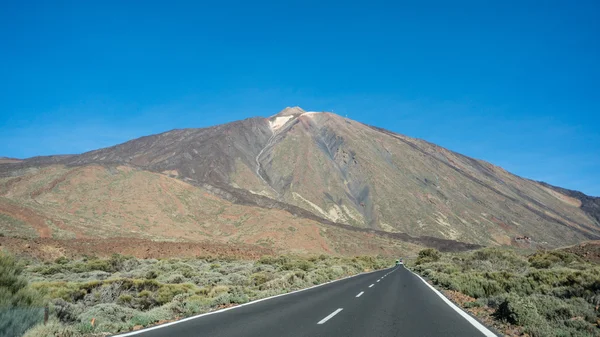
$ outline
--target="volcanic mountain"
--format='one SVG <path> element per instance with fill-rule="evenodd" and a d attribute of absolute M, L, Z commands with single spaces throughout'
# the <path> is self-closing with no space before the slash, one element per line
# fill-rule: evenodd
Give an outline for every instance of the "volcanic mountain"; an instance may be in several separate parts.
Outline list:
<path fill-rule="evenodd" d="M 308 112 L 294 106 L 268 118 L 257 117 L 207 128 L 174 130 L 129 141 L 122 144 L 77 155 L 42 157 L 0 163 L 0 175 L 5 201 L 15 198 L 14 188 L 28 176 L 41 174 L 40 168 L 55 167 L 66 170 L 84 167 L 124 168 L 156 174 L 186 183 L 232 204 L 265 209 L 280 209 L 295 216 L 323 224 L 404 239 L 426 237 L 485 245 L 513 244 L 526 237 L 526 241 L 552 246 L 572 244 L 591 239 L 600 239 L 600 224 L 597 198 L 519 177 L 492 164 L 465 156 L 422 140 L 405 136 L 326 112 Z M 36 183 L 42 188 L 44 184 L 52 184 L 33 199 L 61 188 L 67 180 L 74 184 L 73 189 L 83 188 L 71 180 L 55 178 Z M 136 177 L 138 185 L 156 184 L 156 178 Z M 44 209 L 52 206 L 49 199 L 28 205 Z M 205 222 L 200 213 L 191 223 Z M 130 212 L 143 212 L 142 208 L 134 208 Z M 261 226 L 260 221 L 254 221 L 253 226 Z"/>

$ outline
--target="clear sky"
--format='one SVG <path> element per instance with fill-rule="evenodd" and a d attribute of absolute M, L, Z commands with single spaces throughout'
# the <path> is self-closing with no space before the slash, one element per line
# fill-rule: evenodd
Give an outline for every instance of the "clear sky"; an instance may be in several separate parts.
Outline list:
<path fill-rule="evenodd" d="M 427 140 L 456 151 L 493 163 L 519 175 L 600 196 L 600 1 L 331 1 L 185 1 L 7 1 L 0 2 L 0 156 L 19 157 L 83 152 L 175 128 L 203 127 L 254 116 L 269 116 L 288 106 L 301 106 L 306 110 L 333 111 L 349 118 Z"/>

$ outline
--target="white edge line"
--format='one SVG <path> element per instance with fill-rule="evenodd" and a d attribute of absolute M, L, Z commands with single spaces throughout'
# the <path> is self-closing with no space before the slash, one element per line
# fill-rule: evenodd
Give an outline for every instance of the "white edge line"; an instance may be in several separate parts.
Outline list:
<path fill-rule="evenodd" d="M 410 270 L 409 271 L 418 277 L 442 299 L 447 304 L 464 318 L 470 323 L 487 337 L 497 337 L 497 335 L 491 331 L 486 327 L 472 317 L 457 306 L 431 285 L 419 275 Z"/>
<path fill-rule="evenodd" d="M 357 298 L 364 294 L 364 291 L 361 292 L 357 295 L 356 296 Z"/>
<path fill-rule="evenodd" d="M 343 308 L 339 308 L 333 312 L 326 317 L 324 318 L 316 324 L 323 324 L 340 312 L 344 309 Z"/>
<path fill-rule="evenodd" d="M 340 281 L 358 276 L 363 275 L 379 272 L 385 269 L 368 272 L 365 272 L 339 279 L 312 286 L 307 288 L 297 290 L 290 292 L 259 299 L 232 307 L 222 309 L 193 316 L 172 322 L 167 323 L 139 330 L 116 335 L 108 335 L 114 337 L 122 337 L 131 336 L 162 328 L 195 319 L 214 314 L 221 313 L 227 311 L 254 304 L 260 302 L 304 291 Z"/>

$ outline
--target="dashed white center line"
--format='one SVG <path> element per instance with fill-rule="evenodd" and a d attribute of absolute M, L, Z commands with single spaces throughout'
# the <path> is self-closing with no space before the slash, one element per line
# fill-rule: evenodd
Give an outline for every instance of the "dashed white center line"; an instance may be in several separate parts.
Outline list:
<path fill-rule="evenodd" d="M 364 290 L 363 292 L 361 292 L 357 295 L 356 296 L 357 298 L 364 294 Z"/>
<path fill-rule="evenodd" d="M 372 284 L 368 287 L 370 288 L 374 286 L 374 284 Z"/>
<path fill-rule="evenodd" d="M 376 281 L 379 282 L 380 282 L 381 279 L 380 279 L 378 280 Z"/>
<path fill-rule="evenodd" d="M 316 324 L 323 324 L 340 312 L 344 309 L 342 308 L 338 308 L 338 309 L 331 313 L 331 314 L 324 318 Z"/>

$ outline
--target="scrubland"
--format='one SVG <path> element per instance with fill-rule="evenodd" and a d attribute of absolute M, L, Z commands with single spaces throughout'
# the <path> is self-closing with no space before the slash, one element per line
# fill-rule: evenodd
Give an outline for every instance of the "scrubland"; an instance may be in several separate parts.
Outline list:
<path fill-rule="evenodd" d="M 62 257 L 52 262 L 40 263 L 29 260 L 20 260 L 8 254 L 0 253 L 0 330 L 6 336 L 98 336 L 138 329 L 172 320 L 239 304 L 308 287 L 363 272 L 390 266 L 392 261 L 382 257 L 359 256 L 355 257 L 337 257 L 323 255 L 310 257 L 290 256 L 266 256 L 254 261 L 206 257 L 179 259 L 140 259 L 116 254 L 106 259 L 91 257 L 72 260 Z M 49 308 L 49 322 L 43 325 L 44 306 Z"/>
<path fill-rule="evenodd" d="M 465 253 L 450 253 L 442 254 L 432 249 L 423 250 L 408 266 L 426 278 L 437 287 L 444 289 L 449 297 L 458 298 L 461 305 L 484 320 L 488 320 L 509 335 L 522 335 L 534 337 L 559 336 L 600 336 L 599 322 L 600 290 L 600 266 L 586 261 L 574 254 L 560 250 L 542 251 L 526 254 L 515 250 L 500 248 L 488 248 Z"/>

